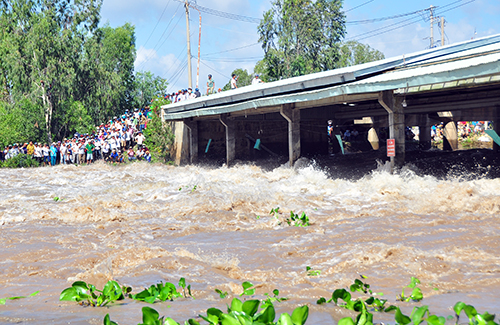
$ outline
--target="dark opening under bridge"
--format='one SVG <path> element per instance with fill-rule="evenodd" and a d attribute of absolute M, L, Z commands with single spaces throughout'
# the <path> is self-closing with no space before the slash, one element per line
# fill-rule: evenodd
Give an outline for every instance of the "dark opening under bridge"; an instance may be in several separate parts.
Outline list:
<path fill-rule="evenodd" d="M 173 150 L 177 164 L 197 162 L 200 153 L 218 157 L 225 157 L 228 167 L 236 158 L 251 158 L 255 142 L 265 148 L 269 154 L 287 154 L 291 165 L 302 155 L 327 154 L 328 142 L 326 128 L 328 120 L 333 120 L 336 133 L 347 126 L 365 130 L 360 134 L 370 149 L 379 150 L 378 129 L 389 127 L 388 137 L 395 140 L 396 155 L 391 161 L 399 165 L 404 164 L 405 150 L 405 126 L 420 126 L 420 146 L 423 150 L 431 148 L 430 126 L 437 123 L 444 122 L 444 149 L 456 150 L 458 146 L 456 121 L 492 121 L 498 133 L 500 126 L 500 34 L 360 65 L 302 76 L 274 82 L 243 87 L 233 90 L 167 105 L 162 107 L 162 120 L 172 122 L 176 138 Z"/>

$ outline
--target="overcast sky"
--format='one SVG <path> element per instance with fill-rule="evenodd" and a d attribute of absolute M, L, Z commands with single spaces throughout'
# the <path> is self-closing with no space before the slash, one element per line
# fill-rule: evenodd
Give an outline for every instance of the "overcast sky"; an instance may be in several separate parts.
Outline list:
<path fill-rule="evenodd" d="M 383 52 L 386 57 L 396 56 L 429 48 L 430 24 L 428 11 L 370 23 L 362 23 L 358 21 L 382 18 L 406 14 L 436 6 L 435 15 L 445 18 L 445 44 L 451 44 L 471 39 L 500 33 L 500 0 L 415 0 L 411 1 L 391 0 L 345 0 L 343 7 L 347 17 L 347 31 L 346 40 L 357 40 Z M 136 71 L 150 71 L 166 79 L 169 83 L 168 91 L 171 92 L 188 86 L 186 39 L 186 21 L 184 5 L 177 0 L 104 0 L 101 15 L 101 24 L 108 24 L 112 27 L 117 27 L 129 22 L 135 26 L 136 36 L 137 58 L 135 64 Z M 222 88 L 229 80 L 232 70 L 239 68 L 247 69 L 251 73 L 256 62 L 263 57 L 263 52 L 258 42 L 257 23 L 226 18 L 202 12 L 201 58 L 199 86 L 203 93 L 206 89 L 207 74 L 211 73 L 214 77 L 217 88 Z M 197 0 L 197 5 L 222 12 L 260 19 L 265 11 L 271 7 L 271 0 Z M 196 10 L 190 9 L 191 39 L 192 67 L 193 87 L 196 83 L 199 25 L 199 15 Z M 434 38 L 439 43 L 441 39 L 440 30 L 437 22 L 434 26 Z"/>

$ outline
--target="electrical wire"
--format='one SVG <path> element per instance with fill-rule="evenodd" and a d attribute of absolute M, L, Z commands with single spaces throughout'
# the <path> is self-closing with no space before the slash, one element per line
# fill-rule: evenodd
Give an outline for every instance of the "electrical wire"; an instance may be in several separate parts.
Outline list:
<path fill-rule="evenodd" d="M 171 1 L 172 0 L 169 0 L 166 5 L 163 11 L 156 24 L 151 33 L 146 41 L 143 46 L 146 47 L 147 44 L 151 37 L 155 31 L 165 12 L 168 6 Z"/>
<path fill-rule="evenodd" d="M 421 19 L 417 17 L 412 17 L 377 29 L 361 34 L 351 37 L 345 40 L 354 40 L 358 41 L 362 40 L 383 34 L 394 30 L 399 29 L 418 22 Z M 470 0 L 457 6 L 443 10 L 444 9 L 450 6 L 463 1 L 464 0 L 458 0 L 441 7 L 437 7 L 435 12 L 436 16 L 445 12 L 452 10 L 470 3 L 476 0 Z M 428 8 L 424 10 L 429 10 Z"/>
<path fill-rule="evenodd" d="M 360 40 L 385 33 L 391 31 L 395 29 L 401 28 L 410 24 L 412 24 L 420 20 L 422 18 L 418 17 L 412 17 L 383 27 L 372 30 L 368 32 L 356 35 L 352 37 L 346 39 L 346 41 L 353 40 Z M 403 23 L 410 21 L 410 23 L 406 24 Z M 389 27 L 394 27 L 392 26 L 396 26 L 395 28 L 391 28 Z M 389 28 L 391 29 L 386 29 Z"/>
<path fill-rule="evenodd" d="M 168 80 L 172 80 L 172 85 L 176 83 L 182 74 L 187 68 L 187 57 L 177 68 L 177 69 L 170 79 L 166 79 Z"/>
<path fill-rule="evenodd" d="M 255 43 L 254 43 L 247 45 L 235 48 L 234 48 L 227 50 L 216 52 L 215 52 L 204 54 L 204 57 L 213 55 L 218 54 L 230 52 L 242 49 L 247 48 L 260 44 L 259 42 Z"/>
<path fill-rule="evenodd" d="M 180 78 L 187 68 L 187 64 L 186 66 L 185 64 L 179 72 L 175 80 L 172 81 L 172 85 L 176 84 L 179 80 Z"/>
<path fill-rule="evenodd" d="M 188 5 L 202 12 L 221 17 L 240 21 L 259 24 L 261 21 L 261 19 L 252 17 L 234 14 L 217 10 L 201 6 L 196 4 L 190 3 Z"/>
<path fill-rule="evenodd" d="M 232 78 L 227 76 L 223 73 L 222 73 L 214 68 L 210 66 L 204 62 L 203 61 L 205 60 L 200 60 L 200 62 L 208 68 L 216 72 L 221 76 L 228 79 L 230 79 Z"/>
<path fill-rule="evenodd" d="M 365 5 L 374 1 L 375 0 L 368 0 L 370 1 L 366 1 L 366 2 L 361 4 L 357 6 L 352 8 L 345 11 L 344 10 L 344 14 L 351 11 L 361 7 Z"/>
<path fill-rule="evenodd" d="M 168 68 L 168 69 L 165 73 L 165 75 L 168 75 L 171 70 L 175 65 L 176 67 L 175 62 Z M 187 49 L 187 44 L 186 44 L 179 54 L 174 58 L 180 57 L 183 52 Z M 186 58 L 185 60 L 187 60 Z"/>
<path fill-rule="evenodd" d="M 180 20 L 181 16 L 179 18 L 174 26 L 161 45 L 158 48 L 158 45 L 168 29 L 173 20 L 177 14 L 178 10 L 179 10 L 180 4 L 179 4 L 174 14 L 169 21 L 166 28 L 153 48 L 153 50 L 155 54 L 156 54 L 158 50 L 162 47 L 165 42 L 172 33 L 175 28 L 178 24 Z M 147 62 L 154 57 L 154 54 L 150 55 L 152 56 L 145 57 L 147 58 L 142 62 L 141 66 L 136 70 L 138 70 L 142 69 Z"/>
<path fill-rule="evenodd" d="M 202 58 L 206 61 L 215 62 L 224 62 L 228 63 L 237 62 L 251 62 L 262 59 L 262 56 L 256 56 L 258 57 L 253 57 L 233 58 Z"/>
<path fill-rule="evenodd" d="M 372 23 L 399 18 L 401 18 L 407 16 L 418 14 L 425 11 L 426 10 L 419 10 L 417 11 L 409 12 L 407 13 L 390 16 L 372 19 L 353 21 L 347 21 L 346 24 L 352 25 L 365 24 Z"/>

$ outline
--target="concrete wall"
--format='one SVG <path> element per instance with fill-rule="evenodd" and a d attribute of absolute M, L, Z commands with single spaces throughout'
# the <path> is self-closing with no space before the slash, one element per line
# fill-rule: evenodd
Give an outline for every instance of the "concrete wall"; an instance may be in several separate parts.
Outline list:
<path fill-rule="evenodd" d="M 174 139 L 174 143 L 170 151 L 170 154 L 176 165 L 183 165 L 189 163 L 189 146 L 188 129 L 183 122 L 170 122 L 171 127 L 175 137 Z"/>

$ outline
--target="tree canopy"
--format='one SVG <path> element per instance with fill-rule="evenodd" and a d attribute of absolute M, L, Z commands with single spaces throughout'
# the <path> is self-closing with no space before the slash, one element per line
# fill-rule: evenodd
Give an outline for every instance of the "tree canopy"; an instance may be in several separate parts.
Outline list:
<path fill-rule="evenodd" d="M 238 88 L 250 85 L 252 81 L 252 75 L 248 73 L 249 72 L 245 69 L 238 68 L 233 71 L 232 74 L 236 75 L 238 79 L 237 80 L 237 84 Z M 223 91 L 229 90 L 232 89 L 230 85 L 231 81 L 230 81 L 223 87 Z"/>
<path fill-rule="evenodd" d="M 370 47 L 369 45 L 360 43 L 356 41 L 349 41 L 342 44 L 340 48 L 340 59 L 337 64 L 339 68 L 344 67 L 356 65 L 364 63 L 371 62 L 384 59 L 385 57 L 383 53 Z"/>
<path fill-rule="evenodd" d="M 135 29 L 130 23 L 114 29 L 108 26 L 98 27 L 102 0 L 14 0 L 0 2 L 0 81 L 1 93 L 0 114 L 4 120 L 13 121 L 8 126 L 8 133 L 17 134 L 19 140 L 51 141 L 53 137 L 61 138 L 75 131 L 83 132 L 92 125 L 104 122 L 106 118 L 133 106 L 132 96 L 134 91 Z M 9 139 L 1 137 L 4 145 Z"/>
<path fill-rule="evenodd" d="M 342 10 L 342 0 L 275 0 L 271 2 L 272 8 L 264 14 L 258 30 L 260 36 L 259 40 L 265 53 L 264 60 L 268 77 L 270 81 L 333 69 L 340 57 L 339 45 L 345 34 L 345 16 Z"/>
<path fill-rule="evenodd" d="M 145 107 L 150 105 L 152 99 L 165 94 L 167 89 L 167 80 L 155 75 L 148 71 L 143 71 L 135 73 L 135 81 L 134 104 L 135 107 Z"/>

